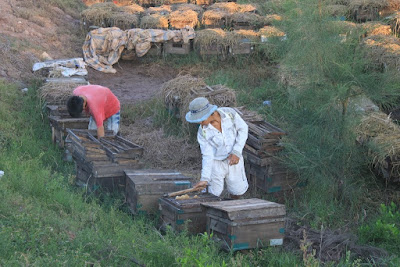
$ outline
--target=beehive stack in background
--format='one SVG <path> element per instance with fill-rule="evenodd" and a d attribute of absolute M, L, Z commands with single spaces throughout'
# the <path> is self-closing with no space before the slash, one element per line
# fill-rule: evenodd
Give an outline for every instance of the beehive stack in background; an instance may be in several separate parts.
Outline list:
<path fill-rule="evenodd" d="M 248 137 L 245 147 L 243 151 L 243 155 L 245 162 L 246 173 L 252 190 L 256 190 L 258 189 L 266 193 L 271 193 L 290 189 L 296 186 L 298 182 L 294 174 L 290 173 L 286 167 L 281 164 L 275 155 L 284 148 L 280 144 L 281 137 L 286 134 L 284 131 L 263 120 L 256 113 L 249 111 L 242 107 L 235 109 L 247 123 L 249 128 Z"/>
<path fill-rule="evenodd" d="M 124 170 L 129 169 L 135 169 L 141 167 L 140 158 L 144 150 L 141 147 L 124 139 L 121 141 L 121 137 L 113 135 L 113 131 L 106 131 L 106 136 L 99 141 L 95 136 L 97 131 L 71 129 L 67 129 L 68 133 L 66 140 L 67 148 L 71 153 L 76 165 L 76 181 L 77 185 L 86 187 L 90 191 L 94 191 L 100 187 L 106 191 L 125 190 L 126 180 Z"/>

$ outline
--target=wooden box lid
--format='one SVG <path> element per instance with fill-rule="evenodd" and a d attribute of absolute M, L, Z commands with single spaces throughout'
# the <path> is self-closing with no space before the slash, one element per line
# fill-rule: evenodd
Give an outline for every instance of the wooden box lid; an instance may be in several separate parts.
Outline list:
<path fill-rule="evenodd" d="M 255 198 L 250 199 L 246 199 L 223 201 L 219 202 L 203 203 L 201 205 L 207 208 L 207 213 L 215 216 L 231 220 L 257 219 L 264 218 L 271 218 L 283 216 L 286 214 L 285 205 L 272 202 Z"/>
<path fill-rule="evenodd" d="M 201 203 L 210 202 L 222 201 L 223 199 L 217 196 L 213 195 L 209 193 L 201 193 L 197 194 L 191 193 L 193 194 L 189 194 L 190 199 L 177 199 L 174 197 L 164 197 L 160 198 L 160 203 L 162 204 L 164 203 L 175 209 L 179 212 L 179 210 L 190 210 L 195 209 L 201 211 L 201 206 L 200 208 Z M 195 199 L 194 196 L 198 196 Z"/>

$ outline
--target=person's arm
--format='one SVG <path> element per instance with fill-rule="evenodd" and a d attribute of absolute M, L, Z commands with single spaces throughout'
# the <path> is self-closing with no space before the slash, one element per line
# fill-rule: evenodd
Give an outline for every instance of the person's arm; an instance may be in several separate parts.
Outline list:
<path fill-rule="evenodd" d="M 105 136 L 104 125 L 103 125 L 99 127 L 97 127 L 97 137 L 98 139 Z"/>
<path fill-rule="evenodd" d="M 235 130 L 236 128 L 237 134 L 235 139 L 235 143 L 233 147 L 232 154 L 240 158 L 242 154 L 243 149 L 246 143 L 246 141 L 248 137 L 248 126 L 245 121 L 241 118 L 239 114 L 235 113 L 234 118 Z"/>
<path fill-rule="evenodd" d="M 202 166 L 201 177 L 200 181 L 205 181 L 209 183 L 211 179 L 211 175 L 214 159 L 214 153 L 213 148 L 208 142 L 205 136 L 204 135 L 203 130 L 201 126 L 199 126 L 199 130 L 197 135 L 197 139 L 200 146 L 202 157 Z"/>

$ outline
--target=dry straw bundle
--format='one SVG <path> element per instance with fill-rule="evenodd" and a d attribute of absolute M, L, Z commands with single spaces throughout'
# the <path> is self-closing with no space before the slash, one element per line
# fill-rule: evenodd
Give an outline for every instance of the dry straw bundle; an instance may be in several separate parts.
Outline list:
<path fill-rule="evenodd" d="M 161 5 L 163 6 L 155 7 L 150 7 L 146 9 L 145 13 L 148 15 L 155 14 L 168 15 L 172 10 L 170 5 Z"/>
<path fill-rule="evenodd" d="M 112 1 L 115 5 L 120 6 L 127 6 L 133 4 L 134 1 L 130 0 L 114 0 Z"/>
<path fill-rule="evenodd" d="M 224 11 L 216 10 L 208 10 L 203 13 L 201 21 L 202 24 L 207 27 L 217 27 L 221 28 L 225 26 L 225 23 L 229 15 L 229 13 Z"/>
<path fill-rule="evenodd" d="M 285 35 L 285 33 L 277 28 L 273 26 L 265 26 L 259 30 L 259 34 L 267 38 L 276 37 L 284 37 Z"/>
<path fill-rule="evenodd" d="M 277 21 L 281 21 L 282 19 L 283 18 L 279 15 L 275 14 L 269 14 L 264 17 L 264 21 L 265 25 L 270 25 Z"/>
<path fill-rule="evenodd" d="M 384 9 L 384 8 L 388 6 L 388 4 L 387 0 L 351 0 L 349 3 L 349 8 L 352 14 L 353 18 L 354 19 L 358 21 L 370 21 L 377 20 L 379 17 L 379 11 Z"/>
<path fill-rule="evenodd" d="M 382 70 L 387 68 L 400 70 L 400 42 L 397 38 L 393 36 L 381 35 L 376 35 L 365 38 L 362 45 L 366 48 L 367 58 L 371 59 L 372 63 L 372 68 Z"/>
<path fill-rule="evenodd" d="M 179 117 L 182 118 L 182 123 L 186 124 L 184 117 L 189 110 L 188 109 L 189 103 L 195 98 L 200 96 L 205 97 L 213 104 L 220 106 L 229 106 L 231 107 L 236 105 L 236 96 L 233 90 L 222 85 L 207 86 L 203 79 L 194 77 L 189 75 L 184 75 L 176 78 L 165 83 L 162 89 L 162 94 L 165 104 L 170 110 L 177 109 L 179 110 Z"/>
<path fill-rule="evenodd" d="M 144 9 L 137 5 L 133 5 L 120 7 L 116 6 L 115 4 L 110 2 L 111 3 L 103 3 L 95 4 L 81 13 L 82 20 L 87 27 L 91 25 L 95 25 L 101 27 L 111 27 L 115 26 L 123 29 L 127 29 L 139 26 L 140 13 Z"/>
<path fill-rule="evenodd" d="M 217 10 L 221 12 L 229 13 L 231 14 L 239 11 L 239 5 L 234 2 L 223 2 L 221 3 L 216 3 L 208 7 L 207 10 Z"/>
<path fill-rule="evenodd" d="M 167 29 L 169 25 L 168 22 L 168 17 L 160 14 L 153 14 L 151 15 L 143 16 L 141 19 L 140 24 L 140 28 L 145 29 Z"/>
<path fill-rule="evenodd" d="M 199 15 L 203 13 L 204 9 L 201 6 L 193 4 L 175 4 L 171 6 L 172 11 L 183 10 L 191 10 L 197 12 Z"/>
<path fill-rule="evenodd" d="M 365 31 L 365 35 L 367 36 L 378 35 L 392 35 L 392 31 L 390 25 L 388 25 L 378 22 L 365 22 L 367 23 L 363 23 L 362 26 Z"/>
<path fill-rule="evenodd" d="M 47 104 L 58 105 L 65 105 L 69 97 L 72 96 L 72 93 L 75 88 L 81 85 L 87 85 L 87 83 L 81 83 L 81 84 L 74 82 L 46 82 L 38 91 L 39 97 L 43 102 L 44 100 Z"/>
<path fill-rule="evenodd" d="M 259 42 L 260 40 L 260 36 L 259 32 L 256 32 L 252 30 L 233 30 L 235 31 L 227 32 L 226 36 L 227 44 L 228 42 L 231 47 L 240 43 L 245 39 L 249 40 L 251 42 Z"/>
<path fill-rule="evenodd" d="M 144 8 L 139 5 L 135 4 L 133 4 L 126 6 L 122 6 L 120 10 L 123 12 L 125 12 L 131 14 L 139 14 L 144 12 L 145 10 Z"/>
<path fill-rule="evenodd" d="M 226 38 L 227 32 L 221 29 L 205 29 L 203 30 L 197 31 L 194 43 L 195 43 L 195 46 L 200 47 L 209 47 L 215 45 L 229 46 L 227 45 L 230 43 L 228 43 Z"/>
<path fill-rule="evenodd" d="M 181 29 L 187 26 L 194 28 L 199 24 L 198 15 L 198 13 L 192 10 L 178 10 L 171 12 L 168 17 L 169 21 L 171 27 L 177 29 Z"/>
<path fill-rule="evenodd" d="M 400 9 L 400 0 L 387 0 L 388 4 L 387 7 L 383 8 L 379 13 L 380 16 L 383 17 L 390 15 L 394 13 Z"/>
<path fill-rule="evenodd" d="M 94 4 L 100 3 L 104 3 L 106 1 L 104 0 L 82 0 L 82 1 L 86 6 L 90 6 Z"/>
<path fill-rule="evenodd" d="M 250 12 L 253 13 L 257 11 L 257 6 L 253 4 L 238 4 L 238 8 L 237 12 L 242 13 Z"/>
<path fill-rule="evenodd" d="M 381 171 L 381 172 L 387 176 L 386 178 L 392 178 L 400 181 L 400 127 L 391 120 L 391 117 L 381 112 L 373 112 L 364 117 L 357 128 L 358 140 L 362 145 L 368 142 L 372 143 L 370 153 L 374 167 Z"/>

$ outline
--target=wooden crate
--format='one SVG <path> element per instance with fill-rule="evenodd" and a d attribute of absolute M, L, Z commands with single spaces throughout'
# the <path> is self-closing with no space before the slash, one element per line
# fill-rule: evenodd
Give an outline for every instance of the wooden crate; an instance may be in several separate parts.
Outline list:
<path fill-rule="evenodd" d="M 284 205 L 259 199 L 254 198 L 252 199 L 233 200 L 209 203 L 203 203 L 202 206 L 206 209 L 207 223 L 207 234 L 213 234 L 217 242 L 219 242 L 222 248 L 228 251 L 232 251 L 270 246 L 282 245 L 284 236 L 284 224 L 286 212 Z"/>
<path fill-rule="evenodd" d="M 116 135 L 112 136 L 107 136 L 100 139 L 100 142 L 107 155 L 112 162 L 124 164 L 132 161 L 136 162 L 135 161 L 143 156 L 143 147 L 131 142 L 123 137 Z"/>
<path fill-rule="evenodd" d="M 164 44 L 164 54 L 173 54 L 186 55 L 190 53 L 192 45 L 189 43 L 177 42 L 169 41 Z"/>
<path fill-rule="evenodd" d="M 200 55 L 203 59 L 209 57 L 217 57 L 223 60 L 227 58 L 228 52 L 229 51 L 222 46 L 223 45 L 211 44 L 213 45 L 203 46 L 205 45 L 199 46 L 198 50 Z"/>
<path fill-rule="evenodd" d="M 65 145 L 65 138 L 67 135 L 67 128 L 76 129 L 87 129 L 89 124 L 89 117 L 74 118 L 64 112 L 63 114 L 61 110 L 57 111 L 53 110 L 51 112 L 60 114 L 58 115 L 49 115 L 49 119 L 52 130 L 52 139 L 53 143 L 58 144 L 63 149 Z"/>
<path fill-rule="evenodd" d="M 194 234 L 202 233 L 206 232 L 206 216 L 205 211 L 200 204 L 205 202 L 209 202 L 222 201 L 222 198 L 215 196 L 211 194 L 206 193 L 204 194 L 190 194 L 190 199 L 175 199 L 175 197 L 164 197 L 159 199 L 159 208 L 161 212 L 161 219 L 162 223 L 166 225 L 170 225 L 175 231 L 182 231 L 185 227 L 185 222 L 187 225 L 187 229 L 189 233 Z M 195 195 L 199 198 L 194 198 Z"/>
<path fill-rule="evenodd" d="M 179 172 L 172 170 L 162 170 L 146 169 L 142 170 L 125 170 L 126 178 L 126 198 L 130 211 L 135 214 L 143 212 L 154 213 L 158 210 L 158 201 L 164 194 L 190 188 L 192 184 L 192 178 L 183 175 Z"/>
<path fill-rule="evenodd" d="M 243 40 L 243 41 L 237 44 L 230 46 L 229 51 L 230 54 L 232 55 L 236 55 L 251 54 L 254 50 L 254 45 L 252 44 L 247 40 Z"/>
<path fill-rule="evenodd" d="M 100 187 L 106 191 L 112 192 L 116 190 L 120 191 L 125 189 L 126 182 L 125 169 L 136 169 L 141 167 L 142 165 L 138 158 L 132 159 L 127 162 L 122 163 L 118 162 L 112 162 L 100 141 L 95 138 L 96 131 L 71 129 L 68 129 L 68 135 L 66 139 L 67 145 L 67 149 L 71 152 L 73 160 L 76 162 L 77 179 L 76 181 L 77 185 L 86 187 L 90 191 L 96 191 L 96 189 Z M 112 131 L 105 131 L 106 137 L 114 135 Z"/>
<path fill-rule="evenodd" d="M 245 164 L 246 174 L 252 189 L 257 189 L 262 191 L 266 193 L 273 193 L 292 189 L 301 186 L 301 184 L 294 174 L 290 173 L 286 168 L 277 162 L 270 165 L 264 166 L 257 165 L 245 160 Z"/>

